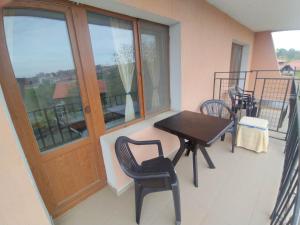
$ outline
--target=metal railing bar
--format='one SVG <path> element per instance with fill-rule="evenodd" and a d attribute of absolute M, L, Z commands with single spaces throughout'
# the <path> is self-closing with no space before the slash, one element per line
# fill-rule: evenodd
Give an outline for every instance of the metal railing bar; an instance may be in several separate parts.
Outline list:
<path fill-rule="evenodd" d="M 295 178 L 298 182 L 298 172 L 296 171 L 293 176 L 291 183 L 291 185 L 289 185 L 287 190 L 281 195 L 277 205 L 275 207 L 271 217 L 273 218 L 276 212 L 281 212 L 284 208 L 283 206 L 287 203 L 285 202 L 289 202 L 290 199 L 295 190 L 296 190 L 297 186 L 297 182 L 293 182 L 295 181 Z"/>

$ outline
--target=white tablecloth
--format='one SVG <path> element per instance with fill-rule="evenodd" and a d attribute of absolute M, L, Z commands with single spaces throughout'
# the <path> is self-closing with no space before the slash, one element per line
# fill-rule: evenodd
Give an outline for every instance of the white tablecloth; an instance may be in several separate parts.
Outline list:
<path fill-rule="evenodd" d="M 269 139 L 268 128 L 268 121 L 263 119 L 256 118 L 250 117 L 243 117 L 240 121 L 238 126 L 237 139 L 237 146 L 241 147 L 258 152 L 267 152 L 268 150 Z"/>

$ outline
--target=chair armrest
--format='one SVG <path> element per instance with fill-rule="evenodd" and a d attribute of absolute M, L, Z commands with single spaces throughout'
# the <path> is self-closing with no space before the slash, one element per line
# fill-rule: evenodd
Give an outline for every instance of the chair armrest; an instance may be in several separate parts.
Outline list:
<path fill-rule="evenodd" d="M 164 156 L 163 153 L 162 146 L 160 140 L 155 140 L 139 141 L 133 141 L 133 140 L 129 142 L 135 145 L 157 145 L 158 149 L 158 155 L 160 156 Z"/>

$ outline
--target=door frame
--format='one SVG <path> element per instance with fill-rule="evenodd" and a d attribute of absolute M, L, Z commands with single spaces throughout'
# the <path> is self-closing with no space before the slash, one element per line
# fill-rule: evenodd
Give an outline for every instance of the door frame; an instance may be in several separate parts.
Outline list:
<path fill-rule="evenodd" d="M 49 211 L 54 217 L 59 215 L 79 202 L 83 199 L 100 189 L 106 185 L 106 177 L 103 157 L 101 153 L 101 148 L 98 137 L 104 134 L 104 118 L 100 119 L 102 114 L 101 109 L 100 99 L 90 97 L 96 94 L 95 88 L 96 86 L 92 76 L 87 76 L 83 77 L 85 72 L 87 72 L 82 60 L 84 58 L 80 52 L 74 24 L 74 18 L 72 14 L 72 8 L 74 4 L 58 1 L 16 1 L 0 7 L 0 70 L 2 73 L 0 76 L 0 82 L 9 111 L 20 141 L 34 177 L 42 197 Z M 3 8 L 33 8 L 61 12 L 65 14 L 70 44 L 80 90 L 80 94 L 82 102 L 83 109 L 90 107 L 91 111 L 88 117 L 86 112 L 84 116 L 89 133 L 89 137 L 83 138 L 64 145 L 45 152 L 41 153 L 33 132 L 18 85 L 9 56 L 4 29 L 3 12 Z M 94 184 L 88 187 L 79 193 L 57 206 L 54 200 L 53 193 L 49 186 L 50 181 L 43 168 L 42 163 L 54 158 L 70 152 L 77 145 L 84 145 L 88 143 L 93 144 L 93 156 L 96 162 L 96 170 L 100 179 Z M 97 123 L 97 127 L 93 125 Z"/>
<path fill-rule="evenodd" d="M 243 80 L 244 78 L 244 81 L 243 81 L 240 79 L 239 79 L 238 86 L 243 89 L 246 82 L 246 74 L 248 70 L 249 63 L 249 59 L 250 45 L 247 43 L 236 40 L 234 40 L 233 39 L 232 44 L 236 44 L 242 46 L 242 50 L 241 61 L 240 71 L 243 71 L 239 74 L 239 78 L 241 78 L 241 75 Z M 230 72 L 230 69 L 229 70 Z"/>
<path fill-rule="evenodd" d="M 235 87 L 239 85 L 239 80 L 241 75 L 240 73 L 242 64 L 243 50 L 244 46 L 241 44 L 234 41 L 231 44 L 230 64 L 229 67 L 229 79 L 228 84 L 230 88 L 234 86 Z M 236 59 L 238 58 L 233 58 L 234 48 L 234 46 L 241 47 L 241 54 L 239 60 L 239 65 L 240 65 L 238 70 L 232 70 L 231 66 L 232 68 L 233 59 L 237 60 Z"/>
<path fill-rule="evenodd" d="M 105 129 L 105 124 L 103 121 L 103 128 L 105 133 L 109 133 L 122 128 L 126 127 L 144 120 L 145 118 L 145 111 L 143 83 L 142 65 L 141 58 L 140 43 L 140 39 L 138 23 L 138 19 L 130 16 L 108 11 L 100 8 L 96 8 L 92 6 L 85 5 L 81 5 L 77 6 L 72 6 L 72 10 L 74 18 L 75 28 L 76 32 L 78 35 L 79 46 L 79 50 L 82 54 L 86 55 L 86 59 L 83 65 L 88 70 L 96 76 L 95 62 L 94 60 L 91 39 L 90 33 L 88 27 L 88 23 L 87 12 L 97 13 L 103 15 L 112 17 L 128 21 L 132 23 L 134 43 L 135 57 L 136 63 L 137 79 L 138 97 L 140 114 L 140 118 L 136 119 L 109 129 Z M 101 104 L 101 105 L 102 118 L 104 122 L 104 117 Z M 96 91 L 100 94 L 98 88 Z M 101 103 L 101 98 L 99 102 Z"/>

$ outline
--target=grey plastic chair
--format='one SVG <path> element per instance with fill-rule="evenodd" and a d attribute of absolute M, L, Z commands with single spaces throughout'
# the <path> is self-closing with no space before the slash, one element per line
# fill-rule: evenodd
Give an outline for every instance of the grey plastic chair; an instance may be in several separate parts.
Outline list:
<path fill-rule="evenodd" d="M 143 202 L 143 198 L 149 193 L 168 190 L 172 190 L 173 194 L 174 203 L 176 219 L 176 225 L 180 225 L 181 221 L 180 196 L 178 179 L 172 163 L 170 159 L 164 157 L 160 140 L 142 141 L 136 141 L 124 136 L 120 136 L 117 140 L 115 144 L 115 149 L 117 157 L 121 167 L 125 174 L 134 179 L 135 185 L 135 195 L 136 217 L 136 221 L 138 225 L 140 222 L 141 211 Z M 138 164 L 130 149 L 129 144 L 138 145 L 157 145 L 158 149 L 158 157 L 148 160 L 144 161 L 140 164 Z"/>
<path fill-rule="evenodd" d="M 226 105 L 224 101 L 220 100 L 216 100 L 212 99 L 214 100 L 208 100 L 203 103 L 202 104 L 200 107 L 200 111 L 201 113 L 217 117 L 221 118 L 230 119 L 234 121 L 233 125 L 232 126 L 227 132 L 231 133 L 232 135 L 232 152 L 234 152 L 235 143 L 237 126 L 237 119 L 235 113 L 231 111 L 231 109 Z M 221 138 L 222 142 L 225 138 L 225 135 L 224 134 Z"/>

